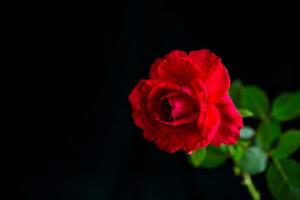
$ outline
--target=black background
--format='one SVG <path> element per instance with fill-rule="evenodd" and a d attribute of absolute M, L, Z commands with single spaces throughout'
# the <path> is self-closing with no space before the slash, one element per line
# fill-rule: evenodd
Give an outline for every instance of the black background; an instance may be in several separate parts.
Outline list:
<path fill-rule="evenodd" d="M 141 132 L 132 122 L 127 96 L 139 79 L 147 78 L 150 65 L 155 58 L 160 57 L 174 49 L 182 49 L 187 51 L 206 48 L 211 50 L 221 57 L 228 69 L 232 80 L 240 79 L 247 84 L 255 84 L 261 86 L 271 98 L 284 91 L 293 91 L 299 88 L 298 59 L 299 50 L 292 48 L 237 47 L 229 38 L 224 38 L 224 32 L 229 31 L 222 24 L 221 18 L 209 22 L 213 26 L 221 27 L 209 32 L 206 25 L 209 15 L 202 14 L 205 9 L 194 4 L 157 1 L 146 2 L 142 1 L 125 1 L 122 3 L 100 6 L 97 15 L 73 14 L 58 14 L 54 12 L 39 19 L 39 15 L 33 16 L 34 20 L 24 26 L 23 31 L 27 33 L 23 38 L 27 44 L 24 48 L 26 65 L 20 87 L 24 89 L 24 95 L 20 97 L 24 110 L 18 117 L 24 122 L 23 131 L 16 136 L 16 171 L 17 195 L 19 199 L 81 199 L 88 200 L 111 199 L 115 200 L 164 199 L 250 199 L 247 190 L 240 184 L 241 180 L 233 175 L 230 162 L 220 168 L 213 170 L 195 169 L 187 165 L 185 153 L 168 154 L 159 150 L 152 144 L 143 139 Z M 263 199 L 271 199 L 263 175 L 255 176 L 254 181 L 262 192 Z M 296 121 L 286 124 L 283 128 L 296 127 Z"/>

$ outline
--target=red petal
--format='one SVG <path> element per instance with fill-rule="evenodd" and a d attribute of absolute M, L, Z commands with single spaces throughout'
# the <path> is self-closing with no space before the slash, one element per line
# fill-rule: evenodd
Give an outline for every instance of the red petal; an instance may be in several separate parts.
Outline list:
<path fill-rule="evenodd" d="M 186 57 L 187 55 L 184 51 L 180 50 L 176 50 L 172 51 L 166 55 L 165 56 L 163 59 L 161 58 L 156 59 L 152 65 L 151 64 L 150 73 L 150 79 L 159 79 L 158 68 L 164 61 L 166 59 L 172 60 L 177 59 L 181 57 Z"/>
<path fill-rule="evenodd" d="M 165 56 L 166 59 L 176 59 L 182 57 L 186 57 L 187 55 L 184 51 L 180 50 L 176 49 L 178 50 L 174 50 L 167 54 Z"/>
<path fill-rule="evenodd" d="M 200 148 L 207 146 L 210 142 L 213 136 L 216 134 L 217 128 L 219 125 L 219 113 L 217 109 L 212 105 L 209 105 L 206 110 L 207 115 L 202 123 L 197 125 L 197 123 L 193 124 L 189 124 L 189 126 L 183 126 L 174 128 L 174 131 L 170 130 L 170 137 L 177 138 L 172 140 L 177 141 L 177 146 L 178 146 L 188 153 L 192 152 Z"/>
<path fill-rule="evenodd" d="M 177 137 L 172 137 L 172 135 L 165 135 L 167 136 L 163 136 L 156 139 L 155 144 L 161 149 L 170 153 L 173 153 L 179 150 L 182 146 L 182 141 L 179 141 Z"/>
<path fill-rule="evenodd" d="M 185 53 L 182 51 L 177 51 L 179 50 L 175 51 L 174 51 L 167 55 L 162 59 L 157 59 L 153 64 L 151 67 L 150 74 L 150 78 L 152 79 L 156 79 L 160 80 L 169 81 L 180 84 L 181 85 L 187 85 L 193 80 L 198 78 L 199 70 L 187 57 Z"/>
<path fill-rule="evenodd" d="M 158 59 L 157 58 L 151 66 L 150 69 L 150 79 L 157 79 L 159 78 L 158 71 L 158 67 L 163 63 L 163 59 L 159 58 Z"/>
<path fill-rule="evenodd" d="M 148 131 L 144 131 L 144 135 L 146 139 L 151 140 L 153 140 L 155 132 L 148 113 L 147 112 L 147 99 L 150 92 L 156 83 L 154 81 L 144 80 L 140 80 L 137 85 L 134 87 L 129 96 L 129 100 L 132 110 L 132 116 L 135 124 L 139 127 Z"/>
<path fill-rule="evenodd" d="M 212 104 L 209 104 L 202 107 L 202 108 L 205 112 L 201 114 L 200 118 L 199 116 L 198 127 L 202 130 L 201 133 L 202 137 L 203 137 L 201 146 L 197 147 L 199 148 L 205 146 L 206 146 L 209 144 L 216 134 L 219 126 L 220 124 L 220 114 L 217 108 Z"/>
<path fill-rule="evenodd" d="M 154 82 L 153 81 L 145 80 L 140 80 L 132 90 L 129 96 L 129 100 L 131 107 L 133 111 L 138 111 L 142 109 L 141 105 L 145 99 L 148 95 L 152 88 L 154 84 Z"/>
<path fill-rule="evenodd" d="M 240 129 L 241 129 L 243 125 L 242 118 L 237 110 L 234 105 L 229 95 L 227 94 L 222 98 L 221 103 L 217 104 L 217 109 L 218 107 L 221 117 L 221 123 L 218 130 L 216 135 L 213 139 L 211 143 L 212 145 L 217 146 L 218 146 L 223 143 L 229 145 L 234 144 L 238 141 L 240 134 Z"/>
<path fill-rule="evenodd" d="M 223 97 L 228 90 L 230 86 L 230 79 L 227 70 L 223 64 L 222 65 L 221 59 L 214 54 L 208 50 L 200 50 L 196 51 L 192 51 L 189 53 L 189 57 L 195 64 L 198 68 L 201 73 L 199 73 L 200 78 L 203 82 L 207 90 L 208 94 L 208 98 L 210 102 L 216 102 L 222 97 Z"/>

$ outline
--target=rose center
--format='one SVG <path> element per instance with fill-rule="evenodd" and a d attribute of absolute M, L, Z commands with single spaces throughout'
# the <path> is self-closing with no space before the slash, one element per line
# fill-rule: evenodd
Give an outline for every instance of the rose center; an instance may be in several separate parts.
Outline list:
<path fill-rule="evenodd" d="M 181 95 L 173 94 L 171 93 L 161 98 L 161 114 L 162 120 L 168 122 L 181 119 L 185 117 L 191 113 L 196 111 L 195 108 L 194 103 L 191 98 L 185 95 Z"/>
<path fill-rule="evenodd" d="M 161 109 L 163 117 L 164 120 L 167 121 L 172 121 L 174 120 L 172 114 L 172 107 L 167 99 L 166 99 L 162 101 Z"/>

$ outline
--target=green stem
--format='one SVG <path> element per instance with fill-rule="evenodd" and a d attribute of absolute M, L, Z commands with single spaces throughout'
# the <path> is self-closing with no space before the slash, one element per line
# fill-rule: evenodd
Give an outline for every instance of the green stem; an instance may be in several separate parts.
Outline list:
<path fill-rule="evenodd" d="M 248 174 L 242 174 L 243 180 L 244 185 L 246 186 L 253 200 L 259 200 L 261 199 L 259 191 L 258 191 L 253 183 L 251 176 Z"/>
<path fill-rule="evenodd" d="M 231 146 L 228 147 L 230 153 L 235 166 L 234 167 L 234 171 L 236 175 L 241 175 L 243 178 L 243 183 L 247 188 L 253 200 L 260 200 L 261 198 L 259 191 L 256 188 L 254 184 L 250 175 L 251 174 L 245 174 L 247 173 L 240 174 L 240 169 L 237 164 L 237 161 L 233 155 L 235 154 L 236 150 Z"/>

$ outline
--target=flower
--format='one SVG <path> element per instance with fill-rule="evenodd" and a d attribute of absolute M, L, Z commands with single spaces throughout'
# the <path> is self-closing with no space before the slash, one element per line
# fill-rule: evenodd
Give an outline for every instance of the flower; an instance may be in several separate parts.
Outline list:
<path fill-rule="evenodd" d="M 140 80 L 130 93 L 129 100 L 132 110 L 132 116 L 135 124 L 143 130 L 144 137 L 150 141 L 154 141 L 157 146 L 161 149 L 171 153 L 181 150 L 190 153 L 200 148 L 210 145 L 218 146 L 221 144 L 231 145 L 236 143 L 240 135 L 240 130 L 243 125 L 242 118 L 237 110 L 228 94 L 228 90 L 230 86 L 230 79 L 227 71 L 220 58 L 208 50 L 202 50 L 192 51 L 188 54 L 180 50 L 174 50 L 162 58 L 155 60 L 151 67 L 149 80 Z"/>

